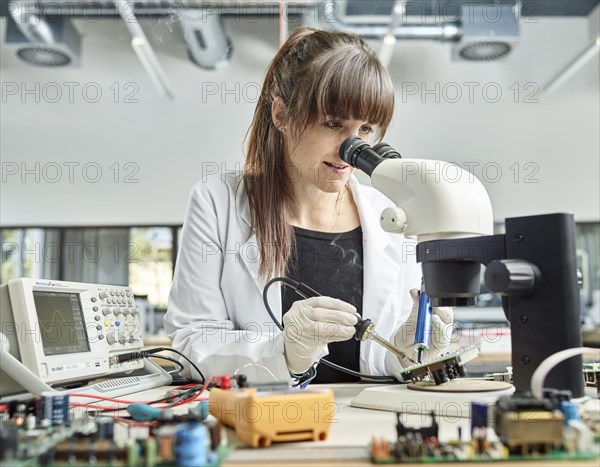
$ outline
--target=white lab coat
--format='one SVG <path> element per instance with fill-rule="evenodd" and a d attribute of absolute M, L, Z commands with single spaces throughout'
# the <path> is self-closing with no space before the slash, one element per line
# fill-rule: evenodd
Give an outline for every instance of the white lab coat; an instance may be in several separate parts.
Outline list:
<path fill-rule="evenodd" d="M 241 372 L 252 376 L 254 380 L 272 380 L 265 367 L 278 379 L 289 379 L 285 361 L 283 335 L 272 322 L 263 303 L 262 293 L 265 283 L 257 279 L 260 261 L 256 236 L 251 227 L 250 207 L 240 174 L 221 174 L 199 182 L 193 188 L 189 199 L 167 312 L 164 322 L 166 331 L 175 348 L 183 352 L 199 366 L 205 376 L 231 374 L 245 366 Z M 353 175 L 349 184 L 359 212 L 363 234 L 363 317 L 373 320 L 378 334 L 389 339 L 409 315 L 413 304 L 408 289 L 420 287 L 422 269 L 416 262 L 416 242 L 398 234 L 390 234 L 382 230 L 379 221 L 381 211 L 393 203 L 374 188 L 359 184 Z M 401 368 L 396 357 L 372 341 L 361 342 L 360 372 L 376 375 L 392 374 Z M 269 304 L 281 323 L 281 288 L 275 283 L 269 290 Z"/>

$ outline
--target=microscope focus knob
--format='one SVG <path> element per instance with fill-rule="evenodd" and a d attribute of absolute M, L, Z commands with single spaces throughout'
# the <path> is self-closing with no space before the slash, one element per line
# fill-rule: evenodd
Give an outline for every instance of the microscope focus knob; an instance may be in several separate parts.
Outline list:
<path fill-rule="evenodd" d="M 532 292 L 537 281 L 541 280 L 541 274 L 537 266 L 524 260 L 511 259 L 493 261 L 487 265 L 485 272 L 484 278 L 486 286 L 493 292 L 510 296 L 528 295 Z"/>

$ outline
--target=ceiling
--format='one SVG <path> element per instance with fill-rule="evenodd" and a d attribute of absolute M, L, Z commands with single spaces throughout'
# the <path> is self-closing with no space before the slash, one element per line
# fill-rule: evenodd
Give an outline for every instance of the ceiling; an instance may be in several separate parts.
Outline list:
<path fill-rule="evenodd" d="M 227 14 L 251 14 L 263 9 L 275 15 L 279 14 L 278 5 L 280 1 L 251 1 L 229 0 L 216 1 L 190 0 L 183 1 L 179 0 L 160 1 L 152 0 L 140 0 L 131 2 L 136 15 L 168 13 L 172 12 L 173 8 L 184 9 L 205 8 Z M 600 0 L 521 0 L 523 14 L 530 16 L 588 16 Z M 86 1 L 68 0 L 25 0 L 23 3 L 40 8 L 43 12 L 76 15 L 81 14 L 90 17 L 95 15 L 118 14 L 111 0 Z M 431 15 L 455 12 L 459 5 L 514 4 L 515 0 L 433 0 L 406 0 L 406 15 Z M 338 9 L 350 16 L 361 15 L 390 15 L 396 0 L 337 0 Z M 297 7 L 312 7 L 316 4 L 325 2 L 295 0 L 286 2 L 291 10 Z M 4 16 L 8 14 L 12 2 L 3 0 L 0 4 L 0 15 Z"/>
<path fill-rule="evenodd" d="M 599 0 L 521 0 L 523 14 L 529 16 L 587 16 L 599 2 Z M 456 5 L 499 4 L 513 5 L 515 0 L 480 0 L 476 2 L 472 0 L 407 0 L 406 5 L 407 15 L 433 15 L 443 13 L 449 14 L 456 11 Z M 378 1 L 362 0 L 347 0 L 347 14 L 352 15 L 389 15 L 396 0 L 382 0 Z M 346 2 L 337 2 L 341 4 Z"/>

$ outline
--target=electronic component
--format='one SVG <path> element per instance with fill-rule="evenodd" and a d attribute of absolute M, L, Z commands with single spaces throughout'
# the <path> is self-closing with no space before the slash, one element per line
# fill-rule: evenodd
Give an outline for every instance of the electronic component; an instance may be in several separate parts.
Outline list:
<path fill-rule="evenodd" d="M 583 366 L 584 381 L 586 386 L 591 387 L 596 387 L 598 396 L 600 397 L 600 362 L 595 362 L 593 363 L 584 363 Z"/>
<path fill-rule="evenodd" d="M 207 451 L 208 435 L 206 426 L 201 423 L 185 423 L 176 426 L 175 435 L 175 444 L 176 464 L 180 466 L 189 467 L 201 466 L 207 464 Z"/>
<path fill-rule="evenodd" d="M 478 454 L 483 454 L 486 450 L 488 426 L 488 405 L 484 403 L 471 402 L 471 438 L 474 444 L 474 448 Z"/>
<path fill-rule="evenodd" d="M 422 440 L 425 440 L 434 438 L 438 438 L 439 427 L 436 421 L 434 412 L 431 412 L 431 418 L 432 420 L 430 426 L 415 428 L 405 426 L 401 420 L 402 414 L 400 413 L 396 413 L 397 420 L 396 429 L 398 439 L 411 435 L 414 437 L 420 436 Z"/>
<path fill-rule="evenodd" d="M 399 372 L 400 378 L 414 382 L 422 381 L 428 376 L 438 385 L 460 376 L 466 376 L 464 365 L 468 362 L 476 358 L 478 354 L 478 350 L 476 346 L 471 346 L 454 352 L 445 354 L 433 359 L 427 360 L 422 363 L 410 366 L 405 368 Z"/>
<path fill-rule="evenodd" d="M 15 425 L 7 423 L 0 423 L 0 460 L 4 461 L 8 459 L 13 459 L 17 457 L 18 442 L 18 429 Z"/>
<path fill-rule="evenodd" d="M 262 392 L 255 388 L 234 389 L 226 390 L 214 388 L 210 391 L 209 412 L 223 423 L 234 428 L 240 441 L 254 447 L 268 447 L 274 442 L 311 440 L 315 441 L 326 439 L 336 411 L 336 407 L 332 391 L 312 388 L 300 391 L 294 390 L 275 392 Z"/>
<path fill-rule="evenodd" d="M 69 423 L 69 398 L 68 394 L 62 394 L 51 392 L 45 392 L 40 395 L 38 417 L 43 425 L 45 423 L 53 426 L 65 425 Z"/>
<path fill-rule="evenodd" d="M 495 404 L 495 430 L 498 436 L 509 449 L 511 453 L 528 454 L 539 453 L 548 454 L 554 449 L 563 446 L 563 430 L 564 418 L 562 413 L 553 407 L 553 404 L 546 400 L 541 401 L 527 396 L 514 395 L 510 397 L 501 397 Z"/>

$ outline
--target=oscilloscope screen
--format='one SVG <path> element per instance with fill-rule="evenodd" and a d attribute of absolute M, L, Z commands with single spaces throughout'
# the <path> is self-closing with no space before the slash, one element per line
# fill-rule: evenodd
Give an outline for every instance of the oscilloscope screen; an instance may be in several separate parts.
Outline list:
<path fill-rule="evenodd" d="M 65 293 L 34 291 L 33 293 L 38 319 L 43 348 L 45 355 L 54 355 L 85 352 L 90 352 L 79 296 L 77 293 Z"/>

